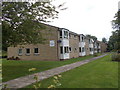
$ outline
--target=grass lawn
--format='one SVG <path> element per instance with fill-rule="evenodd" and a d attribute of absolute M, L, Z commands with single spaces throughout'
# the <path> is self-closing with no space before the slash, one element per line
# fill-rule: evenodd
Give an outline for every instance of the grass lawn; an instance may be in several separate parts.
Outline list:
<path fill-rule="evenodd" d="M 3 82 L 13 79 L 23 76 L 34 73 L 43 71 L 53 68 L 64 65 L 79 61 L 81 61 L 89 58 L 93 58 L 93 56 L 88 56 L 84 57 L 81 57 L 68 60 L 62 61 L 19 61 L 9 60 L 3 59 L 2 62 L 2 71 L 3 69 L 2 73 L 3 77 Z M 31 68 L 35 68 L 38 69 L 34 72 L 30 72 L 27 70 Z"/>
<path fill-rule="evenodd" d="M 108 55 L 95 61 L 93 61 L 89 63 L 76 68 L 69 71 L 65 72 L 61 74 L 62 76 L 61 80 L 60 81 L 62 85 L 58 88 L 117 88 L 118 86 L 118 62 L 115 62 L 111 61 L 111 59 L 110 55 Z M 53 84 L 53 77 L 46 79 L 42 81 L 41 82 L 41 88 L 45 88 L 52 84 Z M 28 88 L 32 88 L 33 86 L 31 85 L 29 86 L 26 87 Z"/>

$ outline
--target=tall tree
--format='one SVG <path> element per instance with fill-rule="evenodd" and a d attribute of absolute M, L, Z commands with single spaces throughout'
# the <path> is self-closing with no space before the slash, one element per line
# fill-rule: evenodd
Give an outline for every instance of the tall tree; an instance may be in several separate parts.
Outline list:
<path fill-rule="evenodd" d="M 112 25 L 113 29 L 115 29 L 120 30 L 120 10 L 117 10 L 119 11 L 115 14 L 114 18 L 116 19 L 112 20 Z"/>
<path fill-rule="evenodd" d="M 119 50 L 120 48 L 120 30 L 115 30 L 117 31 L 113 31 L 112 34 L 109 39 L 108 46 L 109 44 L 109 49 L 111 50 L 115 49 L 113 50 Z"/>
<path fill-rule="evenodd" d="M 43 43 L 44 41 L 44 39 L 41 33 L 41 30 L 45 29 L 45 26 L 39 22 L 49 22 L 48 19 L 51 19 L 58 18 L 58 14 L 60 9 L 64 9 L 60 7 L 64 6 L 62 4 L 57 7 L 53 5 L 52 5 L 50 0 L 47 1 L 49 2 L 37 2 L 33 3 L 27 2 L 3 2 L 2 5 L 2 31 L 3 36 L 2 41 L 3 47 L 6 47 L 12 45 L 17 46 L 15 45 L 22 44 L 30 44 Z"/>
<path fill-rule="evenodd" d="M 116 19 L 112 20 L 112 26 L 115 31 L 112 32 L 112 34 L 109 39 L 108 45 L 110 50 L 114 50 L 112 49 L 116 50 L 120 50 L 120 11 L 119 9 L 117 13 L 116 13 L 114 18 Z"/>
<path fill-rule="evenodd" d="M 102 37 L 102 42 L 105 43 L 107 43 L 107 39 L 104 37 L 103 39 Z"/>
<path fill-rule="evenodd" d="M 97 39 L 97 37 L 95 36 L 93 36 L 89 34 L 87 34 L 86 37 L 92 38 L 95 42 Z"/>

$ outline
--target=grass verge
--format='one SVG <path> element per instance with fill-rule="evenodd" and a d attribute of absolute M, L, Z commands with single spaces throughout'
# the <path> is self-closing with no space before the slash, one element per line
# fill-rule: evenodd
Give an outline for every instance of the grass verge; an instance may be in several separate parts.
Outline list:
<path fill-rule="evenodd" d="M 19 61 L 9 60 L 3 59 L 2 62 L 2 71 L 3 69 L 2 73 L 3 77 L 3 82 L 13 79 L 23 76 L 24 76 L 38 72 L 44 71 L 50 69 L 61 66 L 72 63 L 79 61 L 85 60 L 91 58 L 93 58 L 93 56 L 87 56 L 85 57 L 73 58 L 73 59 L 62 61 L 33 61 L 35 60 L 31 61 Z M 34 72 L 30 72 L 27 70 L 31 68 L 35 68 L 38 69 Z"/>
<path fill-rule="evenodd" d="M 69 71 L 65 72 L 61 74 L 62 76 L 61 80 L 60 81 L 62 85 L 58 88 L 117 88 L 118 86 L 118 62 L 115 62 L 111 61 L 111 57 L 112 56 L 108 55 L 104 57 L 96 60 L 97 61 L 93 61 L 89 63 L 76 68 Z M 45 88 L 52 84 L 53 82 L 53 77 L 46 79 L 41 81 L 41 88 Z M 28 86 L 25 88 L 32 88 L 32 85 Z"/>

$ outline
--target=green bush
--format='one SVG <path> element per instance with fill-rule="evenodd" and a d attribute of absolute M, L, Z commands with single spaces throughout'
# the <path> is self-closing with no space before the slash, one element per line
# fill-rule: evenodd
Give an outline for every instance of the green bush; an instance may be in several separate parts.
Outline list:
<path fill-rule="evenodd" d="M 120 54 L 118 53 L 112 53 L 112 54 L 111 58 L 112 56 L 112 61 L 120 61 Z"/>
<path fill-rule="evenodd" d="M 92 56 L 97 57 L 99 55 L 96 53 Z"/>

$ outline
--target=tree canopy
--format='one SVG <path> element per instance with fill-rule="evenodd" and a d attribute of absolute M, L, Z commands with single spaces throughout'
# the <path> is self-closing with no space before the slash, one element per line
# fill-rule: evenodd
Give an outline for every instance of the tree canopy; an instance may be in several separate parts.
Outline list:
<path fill-rule="evenodd" d="M 40 31 L 41 30 L 45 29 L 45 25 L 44 27 L 40 22 L 49 22 L 48 19 L 53 19 L 58 18 L 59 11 L 63 5 L 62 4 L 57 7 L 51 4 L 51 1 L 48 0 L 48 2 L 37 2 L 33 3 L 27 2 L 3 2 L 2 5 L 2 36 L 2 41 L 3 47 L 6 47 L 12 45 L 17 46 L 15 45 L 22 44 L 30 44 L 43 43 L 44 41 L 44 39 Z"/>
<path fill-rule="evenodd" d="M 114 30 L 112 33 L 112 35 L 110 36 L 108 44 L 109 50 L 120 50 L 120 10 L 118 10 L 118 11 L 115 15 L 114 20 L 112 20 L 112 26 Z"/>
<path fill-rule="evenodd" d="M 107 43 L 107 39 L 104 37 L 103 36 L 102 41 L 103 43 Z"/>
<path fill-rule="evenodd" d="M 91 38 L 95 41 L 98 39 L 96 38 L 98 37 L 94 36 L 88 34 L 85 36 Z"/>

